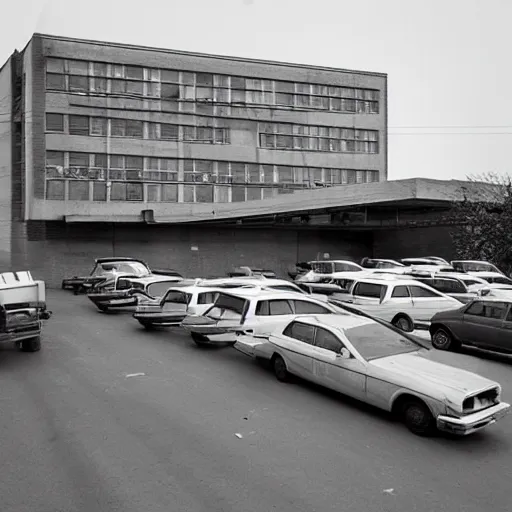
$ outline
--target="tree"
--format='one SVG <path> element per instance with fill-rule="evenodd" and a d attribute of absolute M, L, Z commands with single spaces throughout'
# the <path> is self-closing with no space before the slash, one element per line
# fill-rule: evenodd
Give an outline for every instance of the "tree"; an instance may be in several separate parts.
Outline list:
<path fill-rule="evenodd" d="M 457 259 L 485 260 L 494 264 L 508 275 L 512 272 L 512 177 L 499 175 L 490 173 L 479 178 L 470 178 L 467 185 L 461 191 L 461 200 L 455 202 L 450 214 L 451 234 Z"/>

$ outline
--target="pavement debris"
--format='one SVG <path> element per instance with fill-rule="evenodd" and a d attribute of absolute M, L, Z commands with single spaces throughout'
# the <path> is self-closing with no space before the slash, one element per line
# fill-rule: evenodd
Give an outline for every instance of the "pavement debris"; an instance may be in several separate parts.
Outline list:
<path fill-rule="evenodd" d="M 126 378 L 135 377 L 144 376 L 147 374 L 143 373 L 135 373 L 131 374 L 127 374 L 126 377 Z"/>

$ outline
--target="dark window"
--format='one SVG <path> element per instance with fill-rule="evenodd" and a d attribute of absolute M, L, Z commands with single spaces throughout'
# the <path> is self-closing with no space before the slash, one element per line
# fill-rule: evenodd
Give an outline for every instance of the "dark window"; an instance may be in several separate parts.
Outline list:
<path fill-rule="evenodd" d="M 378 284 L 360 282 L 356 284 L 353 294 L 359 296 L 373 298 L 377 298 L 381 299 L 384 298 L 387 288 L 386 286 Z"/>
<path fill-rule="evenodd" d="M 143 80 L 143 68 L 141 67 L 130 66 L 126 66 L 125 71 L 125 77 L 131 79 L 139 80 Z"/>
<path fill-rule="evenodd" d="M 179 125 L 161 123 L 161 139 L 165 139 L 176 140 L 179 138 Z"/>
<path fill-rule="evenodd" d="M 256 315 L 259 316 L 268 316 L 269 314 L 269 301 L 259 301 L 257 304 L 256 311 Z"/>
<path fill-rule="evenodd" d="M 411 297 L 410 296 L 409 291 L 407 287 L 402 285 L 400 286 L 395 286 L 395 287 L 392 293 L 392 297 L 397 298 Z"/>
<path fill-rule="evenodd" d="M 200 304 L 213 304 L 219 293 L 215 292 L 204 292 L 198 294 L 198 298 L 197 303 Z"/>
<path fill-rule="evenodd" d="M 172 284 L 168 281 L 164 281 L 162 282 L 157 282 L 150 284 L 147 288 L 147 292 L 150 296 L 155 297 L 160 297 L 164 296 Z"/>
<path fill-rule="evenodd" d="M 179 95 L 180 92 L 179 85 L 169 84 L 162 83 L 161 88 L 161 98 L 166 99 L 170 99 L 179 98 L 180 94 Z"/>
<path fill-rule="evenodd" d="M 46 182 L 46 199 L 51 200 L 64 200 L 65 186 L 65 182 L 61 180 L 51 180 Z"/>
<path fill-rule="evenodd" d="M 69 200 L 82 200 L 89 201 L 89 181 L 69 181 Z"/>
<path fill-rule="evenodd" d="M 69 134 L 74 135 L 78 135 L 87 136 L 90 134 L 89 127 L 89 116 L 71 115 L 69 117 Z"/>
<path fill-rule="evenodd" d="M 93 182 L 93 201 L 106 201 L 106 183 L 104 182 Z"/>
<path fill-rule="evenodd" d="M 76 152 L 73 152 L 69 153 L 69 163 L 70 167 L 84 167 L 88 168 L 89 166 L 89 154 L 87 153 Z"/>
<path fill-rule="evenodd" d="M 512 285 L 512 280 L 505 277 L 492 277 L 494 278 L 490 278 L 487 280 L 491 283 L 502 284 Z"/>
<path fill-rule="evenodd" d="M 89 88 L 89 81 L 87 76 L 75 76 L 69 75 L 69 90 L 71 91 L 84 92 L 88 92 Z"/>
<path fill-rule="evenodd" d="M 126 200 L 129 201 L 142 201 L 143 199 L 143 185 L 140 183 L 127 183 L 126 186 Z"/>
<path fill-rule="evenodd" d="M 142 138 L 143 136 L 143 125 L 142 121 L 128 120 L 126 122 L 126 136 L 129 137 L 138 138 Z"/>
<path fill-rule="evenodd" d="M 46 130 L 53 132 L 64 132 L 64 115 L 55 113 L 46 113 Z"/>
<path fill-rule="evenodd" d="M 338 354 L 343 346 L 339 339 L 335 335 L 329 331 L 323 328 L 317 328 L 316 333 L 315 344 L 317 347 L 332 351 Z"/>
<path fill-rule="evenodd" d="M 431 286 L 435 289 L 443 293 L 466 293 L 467 291 L 463 283 L 457 280 L 453 279 L 434 279 Z"/>
<path fill-rule="evenodd" d="M 260 316 L 277 315 L 288 315 L 293 313 L 290 303 L 284 299 L 277 299 L 279 300 L 262 301 L 258 303 L 256 310 L 256 315 Z"/>
<path fill-rule="evenodd" d="M 191 296 L 185 293 L 179 291 L 169 290 L 165 296 L 164 302 L 166 303 L 181 304 L 188 304 Z"/>
<path fill-rule="evenodd" d="M 466 309 L 465 314 L 475 316 L 485 316 L 485 311 L 483 302 L 475 302 L 472 304 Z"/>
<path fill-rule="evenodd" d="M 334 262 L 334 271 L 337 272 L 351 272 L 358 271 L 362 270 L 357 266 L 355 265 L 351 265 L 347 263 Z"/>
<path fill-rule="evenodd" d="M 487 302 L 489 303 L 484 303 L 485 317 L 500 320 L 504 319 L 506 312 L 508 308 L 508 304 L 501 302 Z"/>
<path fill-rule="evenodd" d="M 439 295 L 432 290 L 429 290 L 425 288 L 417 286 L 410 286 L 410 289 L 412 297 L 421 298 L 435 298 L 433 297 L 439 298 Z"/>
<path fill-rule="evenodd" d="M 292 302 L 294 302 L 295 308 L 295 314 L 330 314 L 331 311 L 324 307 L 315 303 L 304 300 L 296 300 Z"/>
<path fill-rule="evenodd" d="M 118 278 L 116 289 L 119 290 L 127 290 L 133 288 L 132 282 L 128 279 L 126 279 L 120 278 L 119 280 Z"/>
<path fill-rule="evenodd" d="M 65 75 L 61 74 L 57 74 L 47 73 L 46 78 L 46 86 L 48 90 L 55 90 L 62 91 L 66 90 L 66 80 Z"/>
<path fill-rule="evenodd" d="M 315 326 L 310 325 L 299 322 L 293 322 L 287 326 L 283 333 L 286 336 L 308 344 L 314 345 Z"/>

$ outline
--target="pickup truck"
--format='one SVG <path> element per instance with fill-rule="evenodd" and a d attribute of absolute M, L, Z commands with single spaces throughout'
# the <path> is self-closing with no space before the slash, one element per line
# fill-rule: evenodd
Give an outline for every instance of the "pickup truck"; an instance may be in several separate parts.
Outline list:
<path fill-rule="evenodd" d="M 14 342 L 21 351 L 28 352 L 35 352 L 41 349 L 41 336 L 43 320 L 49 319 L 52 313 L 46 307 L 45 285 L 44 281 L 34 281 L 29 271 L 20 271 L 16 272 L 6 272 L 0 274 L 0 342 Z"/>

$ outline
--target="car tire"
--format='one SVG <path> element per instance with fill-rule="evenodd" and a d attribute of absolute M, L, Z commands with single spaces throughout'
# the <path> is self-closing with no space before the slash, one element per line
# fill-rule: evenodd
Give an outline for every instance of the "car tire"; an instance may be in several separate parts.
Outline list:
<path fill-rule="evenodd" d="M 37 336 L 32 338 L 26 339 L 21 341 L 20 346 L 21 351 L 24 352 L 36 352 L 40 350 L 41 350 L 41 340 L 39 336 Z"/>
<path fill-rule="evenodd" d="M 272 367 L 275 375 L 277 379 L 281 382 L 288 382 L 290 379 L 290 375 L 287 369 L 286 363 L 282 357 L 277 355 L 272 358 Z"/>
<path fill-rule="evenodd" d="M 139 319 L 139 323 L 145 328 L 143 329 L 149 330 L 153 330 L 154 328 L 154 324 L 150 323 L 151 322 L 141 321 Z"/>
<path fill-rule="evenodd" d="M 420 400 L 410 400 L 405 403 L 403 407 L 403 420 L 407 428 L 414 434 L 420 436 L 428 436 L 434 433 L 436 426 L 435 419 L 426 404 Z"/>
<path fill-rule="evenodd" d="M 396 328 L 404 332 L 409 332 L 409 333 L 414 331 L 414 324 L 412 320 L 408 317 L 404 315 L 398 315 L 392 320 L 392 325 Z"/>
<path fill-rule="evenodd" d="M 97 305 L 97 308 L 103 313 L 108 313 L 109 309 L 108 306 L 101 305 Z"/>
<path fill-rule="evenodd" d="M 454 341 L 453 336 L 447 329 L 441 327 L 437 328 L 431 336 L 432 345 L 435 349 L 448 351 L 453 349 L 456 344 Z"/>
<path fill-rule="evenodd" d="M 207 346 L 209 341 L 207 337 L 203 335 L 193 332 L 192 331 L 191 336 L 193 340 L 196 344 L 197 346 L 202 347 Z"/>

